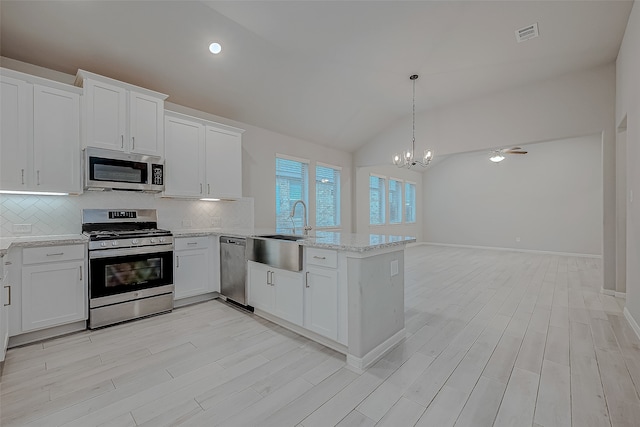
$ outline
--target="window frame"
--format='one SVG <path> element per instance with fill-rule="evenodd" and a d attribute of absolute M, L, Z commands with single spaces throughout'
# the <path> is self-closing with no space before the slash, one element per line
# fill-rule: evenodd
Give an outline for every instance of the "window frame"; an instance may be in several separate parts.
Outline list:
<path fill-rule="evenodd" d="M 388 225 L 400 225 L 404 223 L 404 186 L 405 180 L 400 179 L 392 177 L 388 177 L 387 193 L 388 201 L 389 207 L 388 205 L 389 212 Z M 392 205 L 391 198 L 392 194 L 391 189 L 391 180 L 399 184 L 399 194 L 400 198 L 399 203 L 400 210 L 399 215 L 399 221 L 392 222 Z"/>
<path fill-rule="evenodd" d="M 341 202 L 342 192 L 341 188 L 342 180 L 342 167 L 317 161 L 315 163 L 314 175 L 315 207 L 315 228 L 321 230 L 341 229 L 342 225 L 342 220 Z M 336 224 L 328 226 L 322 226 L 318 225 L 318 211 L 319 213 L 318 204 L 318 167 L 326 168 L 334 170 L 334 177 L 336 171 L 338 179 L 335 183 L 336 194 L 335 197 L 335 214 Z"/>
<path fill-rule="evenodd" d="M 386 214 L 387 206 L 388 191 L 387 188 L 387 177 L 385 176 L 373 173 L 369 173 L 369 186 L 368 184 L 369 191 L 368 199 L 369 215 L 369 226 L 383 226 L 387 225 L 387 212 Z M 372 223 L 371 220 L 372 216 L 371 203 L 371 178 L 374 177 L 383 180 L 383 186 L 382 193 L 380 199 L 382 203 L 382 210 L 381 208 L 382 216 L 382 222 L 378 223 Z"/>
<path fill-rule="evenodd" d="M 277 153 L 276 152 L 274 164 L 275 192 L 274 197 L 276 205 L 275 208 L 275 226 L 276 230 L 286 230 L 291 229 L 293 233 L 294 227 L 297 231 L 298 227 L 292 221 L 290 227 L 283 222 L 279 222 L 279 214 L 282 215 L 282 212 L 279 212 L 278 181 L 279 177 L 278 160 L 292 161 L 306 165 L 306 175 L 303 179 L 301 185 L 301 192 L 302 196 L 301 199 L 297 199 L 293 200 L 289 198 L 290 205 L 297 200 L 303 200 L 307 206 L 306 215 L 307 216 L 306 221 L 309 225 L 310 211 L 309 201 L 310 185 L 310 160 L 291 156 L 283 154 Z"/>
<path fill-rule="evenodd" d="M 416 182 L 406 180 L 404 183 L 404 201 L 403 205 L 405 209 L 403 209 L 403 215 L 405 224 L 417 224 L 417 186 Z M 406 193 L 408 186 L 413 186 L 413 204 L 412 208 L 413 216 L 413 221 L 409 221 L 407 218 L 407 213 L 406 208 L 407 204 L 407 195 Z"/>

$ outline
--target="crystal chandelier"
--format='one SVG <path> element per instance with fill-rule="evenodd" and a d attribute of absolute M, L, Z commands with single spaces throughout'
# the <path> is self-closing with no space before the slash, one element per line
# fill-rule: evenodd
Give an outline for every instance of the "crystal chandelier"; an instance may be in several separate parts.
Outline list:
<path fill-rule="evenodd" d="M 426 167 L 430 163 L 433 158 L 433 154 L 432 150 L 425 150 L 423 156 L 420 158 L 416 158 L 414 154 L 415 152 L 415 82 L 418 78 L 417 73 L 409 77 L 413 84 L 413 108 L 412 115 L 413 113 L 412 141 L 412 145 L 410 150 L 403 151 L 402 154 L 396 153 L 393 158 L 393 163 L 397 166 L 409 169 L 414 166 L 418 165 L 422 167 Z"/>

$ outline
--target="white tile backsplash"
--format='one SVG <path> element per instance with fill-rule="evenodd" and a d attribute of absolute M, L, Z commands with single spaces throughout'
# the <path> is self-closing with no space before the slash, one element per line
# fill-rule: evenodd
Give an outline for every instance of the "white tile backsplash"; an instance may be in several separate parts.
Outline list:
<path fill-rule="evenodd" d="M 191 223 L 190 228 L 198 229 L 215 227 L 230 228 L 251 228 L 254 224 L 254 204 L 252 198 L 246 198 L 236 201 L 227 201 L 209 202 L 205 201 L 161 198 L 153 194 L 122 191 L 108 191 L 104 192 L 90 192 L 77 196 L 41 196 L 0 194 L 0 236 L 11 237 L 18 234 L 12 232 L 13 224 L 32 224 L 32 235 L 44 235 L 77 234 L 81 232 L 81 211 L 86 208 L 121 209 L 151 208 L 157 210 L 159 227 L 174 230 L 187 228 L 182 223 Z"/>

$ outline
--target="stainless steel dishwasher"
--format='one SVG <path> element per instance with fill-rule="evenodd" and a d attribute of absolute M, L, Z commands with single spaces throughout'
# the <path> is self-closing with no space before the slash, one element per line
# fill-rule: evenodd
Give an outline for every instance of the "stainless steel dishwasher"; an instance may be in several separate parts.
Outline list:
<path fill-rule="evenodd" d="M 245 252 L 246 244 L 246 239 L 237 237 L 220 236 L 220 270 L 221 294 L 233 302 L 246 306 L 246 281 L 247 261 Z"/>

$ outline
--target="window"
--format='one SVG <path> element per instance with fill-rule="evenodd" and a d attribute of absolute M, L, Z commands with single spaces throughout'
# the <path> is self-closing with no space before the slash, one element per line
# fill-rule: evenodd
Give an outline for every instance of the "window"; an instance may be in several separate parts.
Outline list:
<path fill-rule="evenodd" d="M 317 164 L 316 169 L 316 227 L 340 227 L 340 168 Z"/>
<path fill-rule="evenodd" d="M 290 218 L 291 209 L 296 200 L 303 200 L 308 207 L 308 163 L 304 161 L 299 161 L 277 157 L 276 160 L 276 227 L 278 230 L 283 229 L 291 230 L 295 227 L 297 232 L 301 231 L 304 224 L 302 207 L 297 207 L 294 218 Z"/>
<path fill-rule="evenodd" d="M 403 211 L 402 200 L 402 181 L 391 178 L 389 180 L 389 224 L 397 224 L 402 222 Z"/>
<path fill-rule="evenodd" d="M 405 182 L 405 219 L 406 223 L 416 223 L 416 183 Z"/>
<path fill-rule="evenodd" d="M 380 225 L 385 224 L 385 198 L 386 194 L 385 187 L 385 178 L 373 175 L 371 175 L 370 178 L 370 225 Z"/>

